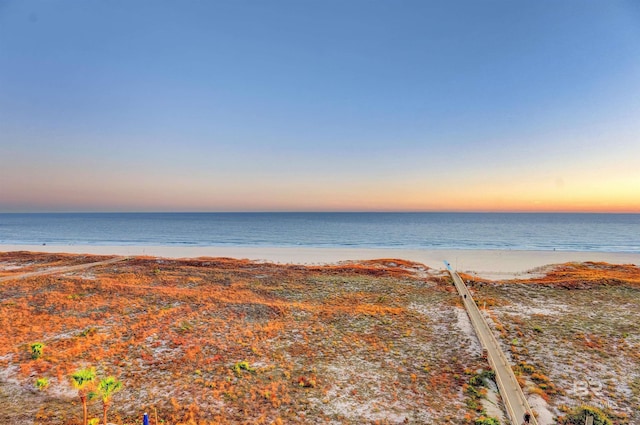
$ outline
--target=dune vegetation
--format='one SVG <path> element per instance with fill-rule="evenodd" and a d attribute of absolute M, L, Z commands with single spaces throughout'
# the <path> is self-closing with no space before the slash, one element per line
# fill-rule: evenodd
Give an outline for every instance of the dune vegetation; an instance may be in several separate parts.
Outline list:
<path fill-rule="evenodd" d="M 281 424 L 288 423 L 377 424 L 422 423 L 457 424 L 491 424 L 503 415 L 488 365 L 448 275 L 416 263 L 391 259 L 323 266 L 280 265 L 221 258 L 179 260 L 137 257 L 122 262 L 67 273 L 6 280 L 0 283 L 0 423 L 83 424 L 83 394 L 86 398 L 88 422 L 124 424 L 141 423 L 143 413 L 163 424 Z M 494 327 L 530 395 L 539 397 L 554 420 L 566 420 L 574 408 L 584 403 L 596 404 L 616 424 L 638 423 L 640 353 L 640 336 L 637 325 L 640 297 L 637 268 L 590 264 L 561 266 L 540 279 L 496 283 L 474 278 L 471 287 Z M 107 257 L 20 253 L 0 253 L 0 274 L 5 277 L 47 268 L 98 261 Z M 590 378 L 603 381 L 599 396 L 586 396 L 569 385 L 576 375 L 588 373 Z M 96 374 L 80 392 L 72 377 L 84 369 Z M 105 386 L 118 386 L 105 400 Z"/>
<path fill-rule="evenodd" d="M 576 407 L 584 406 L 598 409 L 615 424 L 640 424 L 640 269 L 635 265 L 614 265 L 588 262 L 581 264 L 569 263 L 548 268 L 542 276 L 524 280 L 513 280 L 495 283 L 469 276 L 465 276 L 471 283 L 478 305 L 482 307 L 511 362 L 521 384 L 529 389 L 535 404 L 544 406 L 565 425 L 572 416 L 580 417 L 582 410 L 576 412 Z M 584 419 L 574 422 L 584 424 Z"/>

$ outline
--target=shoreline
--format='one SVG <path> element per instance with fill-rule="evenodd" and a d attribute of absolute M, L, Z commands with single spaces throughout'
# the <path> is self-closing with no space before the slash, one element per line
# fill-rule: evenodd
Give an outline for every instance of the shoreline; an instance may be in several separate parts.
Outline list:
<path fill-rule="evenodd" d="M 237 246 L 221 247 L 217 246 L 205 247 L 164 246 L 64 245 L 0 245 L 0 252 L 20 251 L 100 255 L 147 256 L 169 258 L 226 257 L 281 264 L 293 264 L 312 265 L 333 264 L 344 261 L 351 261 L 392 258 L 414 261 L 435 269 L 445 269 L 444 260 L 448 261 L 455 270 L 490 279 L 507 279 L 521 275 L 539 272 L 541 268 L 554 264 L 591 261 L 615 264 L 640 264 L 640 254 L 607 252 L 565 251 L 484 250 L 416 249 L 359 248 L 273 247 L 241 247 Z"/>

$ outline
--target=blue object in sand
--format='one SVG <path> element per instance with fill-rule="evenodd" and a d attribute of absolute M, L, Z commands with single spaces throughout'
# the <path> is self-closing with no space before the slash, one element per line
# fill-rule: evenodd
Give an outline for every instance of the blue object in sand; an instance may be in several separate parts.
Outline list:
<path fill-rule="evenodd" d="M 149 417 L 147 413 L 144 413 L 143 420 L 143 425 L 149 425 Z"/>

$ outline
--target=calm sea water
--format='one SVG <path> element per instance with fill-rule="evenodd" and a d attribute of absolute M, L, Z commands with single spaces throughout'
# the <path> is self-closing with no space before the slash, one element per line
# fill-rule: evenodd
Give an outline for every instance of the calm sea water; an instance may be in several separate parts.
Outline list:
<path fill-rule="evenodd" d="M 598 251 L 640 253 L 640 214 L 514 214 L 492 213 L 65 213 L 61 214 L 0 214 L 0 244 L 55 245 L 117 245 L 260 246 L 352 247 L 418 249 L 501 249 Z"/>

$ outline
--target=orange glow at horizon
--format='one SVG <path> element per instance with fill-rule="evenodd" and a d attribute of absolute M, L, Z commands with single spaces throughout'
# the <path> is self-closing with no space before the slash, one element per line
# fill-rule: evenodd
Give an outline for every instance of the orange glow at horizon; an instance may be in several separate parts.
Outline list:
<path fill-rule="evenodd" d="M 571 212 L 640 213 L 640 201 L 622 189 L 612 191 L 606 187 L 562 192 L 491 190 L 464 191 L 448 189 L 426 191 L 388 188 L 375 190 L 375 195 L 371 197 L 371 190 L 364 189 L 356 194 L 343 188 L 317 190 L 317 188 L 301 187 L 263 193 L 259 190 L 239 188 L 223 193 L 209 193 L 195 187 L 190 190 L 124 190 L 104 191 L 98 195 L 88 190 L 56 190 L 54 195 L 46 191 L 32 191 L 30 201 L 20 199 L 19 194 L 3 198 L 6 202 L 26 205 L 26 210 L 63 211 L 288 211 L 398 211 L 417 212 L 421 211 L 498 212 Z"/>
<path fill-rule="evenodd" d="M 420 173 L 377 176 L 353 174 L 342 172 L 329 173 L 321 179 L 314 175 L 286 173 L 264 177 L 240 172 L 233 178 L 213 173 L 194 175 L 143 168 L 108 174 L 88 169 L 59 172 L 43 169 L 28 181 L 24 180 L 0 187 L 0 195 L 2 211 L 219 211 L 417 211 L 522 212 L 575 212 L 640 213 L 640 177 L 637 173 L 618 169 L 603 170 L 596 176 L 591 176 L 580 170 L 567 169 L 562 177 L 550 177 L 534 172 L 505 177 L 508 171 L 481 174 L 477 170 L 466 169 L 453 175 L 445 169 L 431 169 Z M 56 174 L 56 179 L 47 177 Z"/>

